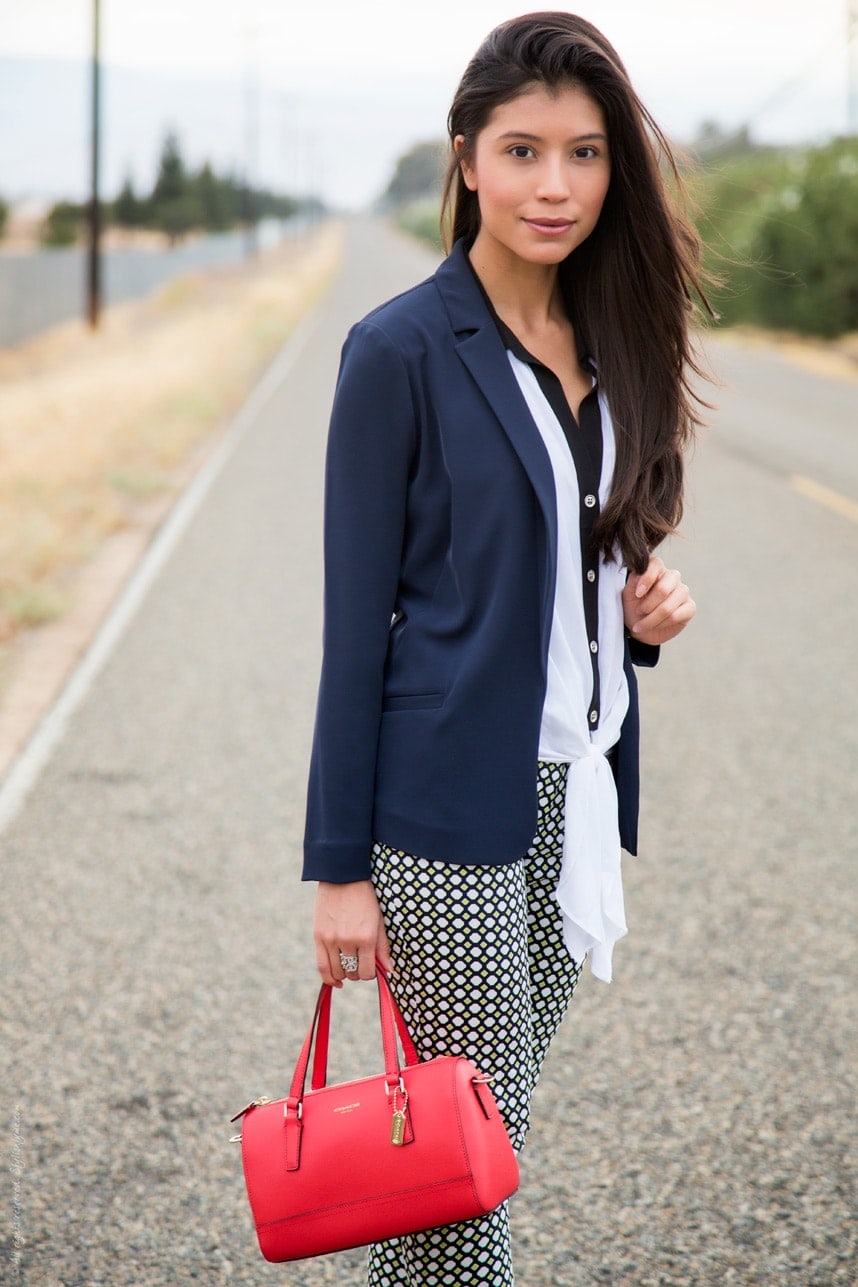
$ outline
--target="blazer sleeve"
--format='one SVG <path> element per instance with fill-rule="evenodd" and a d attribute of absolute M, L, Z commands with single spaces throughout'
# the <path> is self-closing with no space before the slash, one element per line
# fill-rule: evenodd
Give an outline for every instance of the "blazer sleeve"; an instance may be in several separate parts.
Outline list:
<path fill-rule="evenodd" d="M 629 634 L 628 639 L 629 656 L 633 664 L 647 668 L 652 668 L 657 665 L 660 654 L 660 646 L 643 643 Z"/>
<path fill-rule="evenodd" d="M 410 378 L 402 354 L 380 327 L 365 321 L 353 328 L 344 347 L 331 418 L 326 458 L 324 538 L 325 572 L 323 656 L 308 787 L 303 878 L 343 883 L 370 877 L 374 785 L 386 655 L 392 615 L 395 610 L 406 521 L 407 486 L 418 440 Z"/>

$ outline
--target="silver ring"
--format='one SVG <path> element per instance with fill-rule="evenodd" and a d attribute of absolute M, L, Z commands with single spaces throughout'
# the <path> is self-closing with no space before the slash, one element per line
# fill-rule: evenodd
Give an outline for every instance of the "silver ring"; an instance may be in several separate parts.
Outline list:
<path fill-rule="evenodd" d="M 358 956 L 341 952 L 339 954 L 340 964 L 345 973 L 354 973 L 358 971 L 359 965 Z"/>

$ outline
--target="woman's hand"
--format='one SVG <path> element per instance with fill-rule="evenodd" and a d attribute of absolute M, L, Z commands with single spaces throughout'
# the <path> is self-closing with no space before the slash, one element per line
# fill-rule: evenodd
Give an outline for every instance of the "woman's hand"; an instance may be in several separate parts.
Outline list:
<path fill-rule="evenodd" d="M 625 625 L 634 638 L 646 644 L 659 645 L 668 641 L 681 632 L 692 619 L 696 611 L 696 605 L 677 570 L 668 569 L 660 558 L 653 555 L 644 574 L 630 574 L 622 594 Z"/>
<path fill-rule="evenodd" d="M 369 980 L 375 977 L 375 962 L 377 957 L 388 971 L 393 968 L 389 944 L 376 894 L 370 880 L 344 884 L 320 882 L 317 891 L 314 926 L 317 966 L 323 982 L 341 988 L 344 978 Z M 346 974 L 340 961 L 340 953 L 358 958 L 358 970 Z"/>

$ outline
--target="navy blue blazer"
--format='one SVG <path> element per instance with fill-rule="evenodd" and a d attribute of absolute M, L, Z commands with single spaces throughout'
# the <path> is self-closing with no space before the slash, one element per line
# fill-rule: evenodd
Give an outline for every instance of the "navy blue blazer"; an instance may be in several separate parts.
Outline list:
<path fill-rule="evenodd" d="M 511 369 L 498 331 L 460 242 L 431 278 L 377 309 L 351 330 L 345 343 L 332 413 L 326 463 L 324 649 L 308 790 L 304 878 L 343 882 L 368 878 L 372 843 L 377 840 L 429 859 L 465 864 L 505 864 L 524 856 L 537 827 L 536 767 L 555 585 L 557 530 L 554 481 L 549 457 Z M 653 665 L 659 651 L 633 642 L 625 660 L 632 700 L 613 759 L 618 791 L 622 844 L 635 852 L 638 808 L 638 702 L 631 660 Z"/>

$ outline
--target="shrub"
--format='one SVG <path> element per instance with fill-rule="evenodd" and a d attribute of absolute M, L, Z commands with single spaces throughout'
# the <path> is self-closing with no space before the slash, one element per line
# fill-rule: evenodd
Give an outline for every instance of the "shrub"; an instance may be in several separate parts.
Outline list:
<path fill-rule="evenodd" d="M 396 221 L 403 230 L 429 243 L 440 251 L 442 246 L 439 228 L 440 206 L 437 200 L 426 199 L 422 201 L 413 202 L 400 208 L 396 215 Z"/>
<path fill-rule="evenodd" d="M 762 218 L 753 244 L 754 255 L 764 268 L 754 292 L 757 317 L 768 325 L 791 328 L 830 337 L 858 328 L 858 139 L 842 139 L 806 154 L 800 175 L 776 196 Z"/>
<path fill-rule="evenodd" d="M 67 246 L 75 243 L 81 234 L 84 215 L 84 206 L 68 201 L 59 201 L 51 208 L 42 226 L 41 239 L 44 245 L 54 247 Z"/>
<path fill-rule="evenodd" d="M 698 225 L 707 247 L 707 266 L 724 280 L 724 287 L 713 291 L 713 301 L 727 323 L 745 321 L 831 337 L 858 327 L 858 139 L 843 139 L 802 152 L 758 153 L 723 161 L 702 174 L 695 188 L 703 213 Z"/>

